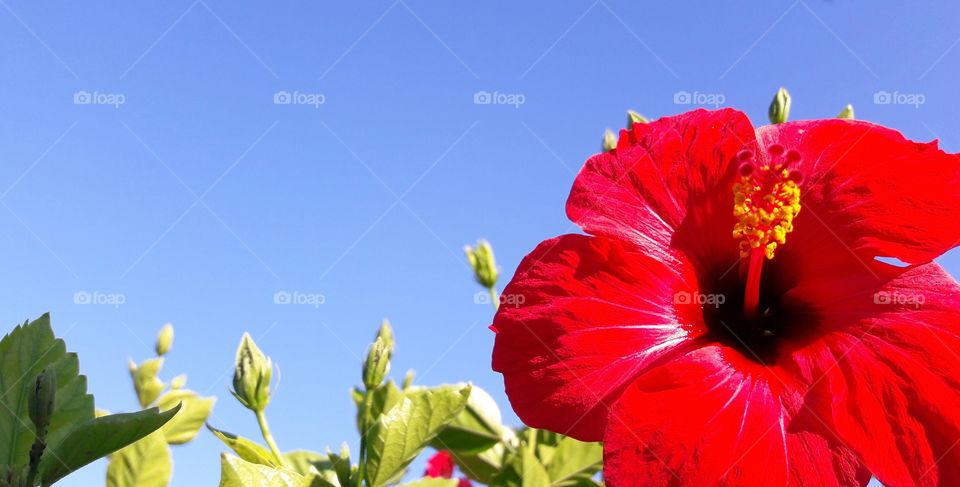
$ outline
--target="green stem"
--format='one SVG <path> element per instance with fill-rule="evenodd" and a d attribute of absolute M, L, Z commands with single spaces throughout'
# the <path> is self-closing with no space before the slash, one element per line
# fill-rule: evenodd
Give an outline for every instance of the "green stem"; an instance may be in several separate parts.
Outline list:
<path fill-rule="evenodd" d="M 265 414 L 263 410 L 255 411 L 255 412 L 262 435 L 268 446 L 271 451 L 281 465 L 285 465 L 287 463 L 284 459 L 270 431 Z"/>
<path fill-rule="evenodd" d="M 26 479 L 27 485 L 32 486 L 34 485 L 36 477 L 39 472 L 39 466 L 42 455 L 46 447 L 45 439 L 46 433 L 46 428 L 37 428 L 36 433 L 36 438 L 29 453 L 29 464 L 28 475 Z"/>
<path fill-rule="evenodd" d="M 494 286 L 489 287 L 490 298 L 491 296 L 491 302 L 496 311 L 499 309 L 500 302 L 499 297 L 496 290 Z"/>
<path fill-rule="evenodd" d="M 538 430 L 532 428 L 528 430 L 529 435 L 528 436 L 528 445 L 527 443 L 528 451 L 536 458 L 536 453 L 538 434 Z"/>
<path fill-rule="evenodd" d="M 363 413 L 360 422 L 360 443 L 358 459 L 358 465 L 357 478 L 355 482 L 355 487 L 362 487 L 364 478 L 366 474 L 366 467 L 365 463 L 368 425 L 370 402 L 370 391 L 365 391 L 362 406 Z"/>

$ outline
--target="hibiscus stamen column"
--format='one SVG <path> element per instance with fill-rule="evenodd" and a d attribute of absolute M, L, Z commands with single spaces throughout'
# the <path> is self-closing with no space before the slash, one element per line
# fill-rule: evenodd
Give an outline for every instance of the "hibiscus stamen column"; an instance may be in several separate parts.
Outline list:
<path fill-rule="evenodd" d="M 760 305 L 761 274 L 764 259 L 773 259 L 777 246 L 785 244 L 787 234 L 793 231 L 793 220 L 800 211 L 800 186 L 801 174 L 788 168 L 800 161 L 800 154 L 795 150 L 786 151 L 779 143 L 768 147 L 767 157 L 759 161 L 753 152 L 748 150 L 741 151 L 737 157 L 739 165 L 737 182 L 733 185 L 734 201 L 734 215 L 738 220 L 733 230 L 733 237 L 740 240 L 740 254 L 746 274 L 746 283 L 744 289 L 743 311 L 748 318 L 759 315 Z"/>

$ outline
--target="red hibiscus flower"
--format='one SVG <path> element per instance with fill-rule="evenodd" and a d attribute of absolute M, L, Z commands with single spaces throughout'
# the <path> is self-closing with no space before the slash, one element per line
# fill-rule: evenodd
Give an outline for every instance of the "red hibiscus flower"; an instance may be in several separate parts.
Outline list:
<path fill-rule="evenodd" d="M 567 215 L 590 235 L 564 235 L 544 242 L 523 260 L 503 295 L 519 297 L 495 315 L 493 368 L 502 373 L 513 408 L 526 424 L 605 444 L 604 478 L 611 485 L 866 486 L 872 474 L 887 485 L 960 485 L 960 286 L 933 260 L 960 241 L 960 159 L 929 144 L 911 142 L 895 131 L 862 121 L 838 120 L 803 121 L 756 128 L 736 110 L 698 111 L 633 126 L 621 133 L 617 149 L 592 157 L 578 175 L 567 203 Z"/>
<path fill-rule="evenodd" d="M 428 459 L 425 471 L 423 476 L 434 478 L 442 478 L 449 479 L 453 477 L 455 465 L 453 457 L 448 451 L 441 450 Z M 458 487 L 471 487 L 472 483 L 466 478 L 459 479 Z"/>

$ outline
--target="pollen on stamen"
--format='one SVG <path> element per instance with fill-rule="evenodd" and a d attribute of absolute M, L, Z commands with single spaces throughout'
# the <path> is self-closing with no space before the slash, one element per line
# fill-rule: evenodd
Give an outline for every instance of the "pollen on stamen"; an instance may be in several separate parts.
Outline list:
<path fill-rule="evenodd" d="M 772 259 L 778 247 L 785 244 L 787 234 L 793 231 L 793 221 L 801 209 L 799 184 L 802 179 L 800 172 L 787 168 L 800 160 L 799 152 L 792 150 L 785 152 L 783 146 L 775 144 L 768 148 L 768 153 L 776 159 L 783 155 L 782 160 L 774 160 L 760 166 L 745 162 L 738 167 L 739 177 L 733 186 L 734 200 L 733 214 L 738 220 L 733 229 L 733 237 L 739 240 L 740 256 L 745 257 L 754 249 L 762 249 L 766 258 Z"/>

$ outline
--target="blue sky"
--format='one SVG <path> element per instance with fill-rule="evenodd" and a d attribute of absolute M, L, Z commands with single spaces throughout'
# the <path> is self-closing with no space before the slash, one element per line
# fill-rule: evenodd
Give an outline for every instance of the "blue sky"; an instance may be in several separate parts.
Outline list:
<path fill-rule="evenodd" d="M 174 323 L 178 337 L 164 374 L 188 373 L 190 388 L 220 397 L 212 424 L 255 438 L 256 422 L 227 393 L 235 348 L 243 331 L 249 331 L 281 368 L 279 389 L 267 412 L 282 449 L 321 448 L 346 440 L 356 445 L 349 388 L 359 380 L 359 360 L 382 317 L 393 320 L 399 342 L 394 374 L 413 368 L 425 384 L 472 380 L 505 404 L 500 377 L 490 370 L 490 307 L 474 303 L 475 286 L 460 249 L 480 236 L 492 241 L 507 278 L 524 254 L 545 238 L 575 230 L 564 217 L 564 202 L 576 170 L 599 147 L 602 129 L 621 127 L 628 107 L 654 117 L 693 109 L 677 97 L 741 108 L 759 125 L 775 88 L 785 84 L 793 95 L 793 119 L 831 117 L 850 102 L 860 118 L 895 127 L 916 140 L 939 138 L 946 149 L 960 150 L 956 86 L 960 56 L 959 5 L 940 2 L 903 7 L 900 2 L 760 2 L 717 5 L 614 1 L 457 3 L 420 1 L 242 3 L 211 0 L 93 4 L 2 0 L 0 4 L 0 161 L 0 257 L 5 276 L 0 285 L 0 318 L 9 326 L 51 310 L 56 330 L 78 354 L 98 406 L 115 411 L 136 409 L 125 361 L 150 357 L 155 333 L 165 321 Z M 203 432 L 193 444 L 175 449 L 174 486 L 214 485 L 218 476 L 218 440 Z M 61 483 L 66 486 L 99 485 L 106 465 L 98 462 Z M 274 304 L 279 291 L 324 296 L 320 306 Z M 122 305 L 73 303 L 76 292 L 122 297 Z M 477 92 L 489 92 L 496 103 L 474 104 Z M 944 261 L 956 273 L 958 260 L 950 255 Z"/>

